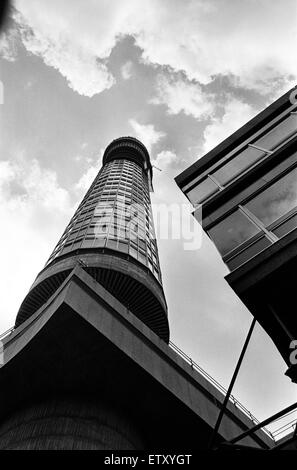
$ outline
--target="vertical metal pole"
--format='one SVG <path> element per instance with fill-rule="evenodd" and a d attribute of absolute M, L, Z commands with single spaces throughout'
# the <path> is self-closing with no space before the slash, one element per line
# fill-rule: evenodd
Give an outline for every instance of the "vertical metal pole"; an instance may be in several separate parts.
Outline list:
<path fill-rule="evenodd" d="M 210 443 L 209 448 L 212 449 L 223 417 L 235 382 L 239 372 L 243 359 L 251 337 L 256 321 L 254 316 L 250 327 L 244 344 L 239 358 L 235 369 L 229 386 L 223 403 L 212 435 Z"/>

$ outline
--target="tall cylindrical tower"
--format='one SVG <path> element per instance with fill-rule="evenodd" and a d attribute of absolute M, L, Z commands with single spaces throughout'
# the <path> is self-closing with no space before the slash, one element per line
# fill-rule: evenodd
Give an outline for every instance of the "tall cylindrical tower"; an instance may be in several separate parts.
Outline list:
<path fill-rule="evenodd" d="M 113 141 L 105 150 L 102 167 L 65 230 L 49 259 L 44 269 L 40 272 L 21 306 L 16 319 L 17 327 L 40 308 L 58 288 L 77 263 L 80 262 L 84 269 L 100 283 L 161 338 L 167 342 L 169 341 L 169 332 L 166 301 L 164 295 L 150 201 L 150 191 L 152 187 L 152 168 L 148 151 L 140 141 L 131 137 L 123 137 Z"/>

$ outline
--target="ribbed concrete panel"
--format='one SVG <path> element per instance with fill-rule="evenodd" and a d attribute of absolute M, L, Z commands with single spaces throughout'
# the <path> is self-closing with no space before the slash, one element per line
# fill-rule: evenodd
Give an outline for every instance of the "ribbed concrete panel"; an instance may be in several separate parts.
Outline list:
<path fill-rule="evenodd" d="M 128 419 L 117 413 L 114 409 L 110 409 L 106 403 L 89 402 L 88 398 L 78 400 L 64 397 L 64 400 L 57 399 L 30 406 L 17 412 L 0 426 L 0 450 L 7 450 L 127 450 L 139 450 L 144 447 L 139 433 Z"/>

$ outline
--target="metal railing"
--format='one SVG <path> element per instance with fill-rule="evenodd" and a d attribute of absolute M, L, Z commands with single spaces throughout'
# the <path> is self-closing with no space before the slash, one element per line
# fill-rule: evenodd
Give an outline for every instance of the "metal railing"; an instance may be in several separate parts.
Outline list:
<path fill-rule="evenodd" d="M 279 436 L 283 435 L 284 433 L 289 434 L 289 433 L 294 431 L 296 424 L 296 419 L 293 420 L 285 424 L 276 430 L 272 433 L 275 438 L 277 437 L 280 438 Z"/>
<path fill-rule="evenodd" d="M 228 390 L 224 387 L 209 374 L 190 357 L 180 349 L 180 348 L 170 341 L 169 346 L 189 364 L 192 368 L 198 372 L 214 386 L 219 391 L 225 396 Z M 230 400 L 233 405 L 240 410 L 255 424 L 259 424 L 260 422 L 239 400 L 232 395 L 230 395 Z M 271 431 L 264 427 L 263 430 L 271 439 L 275 440 L 274 435 Z"/>
<path fill-rule="evenodd" d="M 225 388 L 200 366 L 190 357 L 176 345 L 170 341 L 169 346 L 191 366 L 195 370 L 198 372 L 213 385 L 224 395 L 226 395 L 227 391 Z M 297 423 L 297 418 L 284 424 L 275 430 L 271 431 L 264 427 L 261 428 L 271 439 L 275 440 L 285 433 L 288 434 L 291 429 L 293 431 Z M 255 425 L 260 424 L 260 422 L 239 400 L 232 395 L 230 395 L 230 400 L 233 404 L 236 407 L 244 413 Z M 285 418 L 295 412 L 293 411 L 276 420 L 277 421 Z"/>
<path fill-rule="evenodd" d="M 279 440 L 281 435 L 286 435 L 290 433 L 290 432 L 294 432 L 297 423 L 297 419 L 296 415 L 297 411 L 295 410 L 294 410 L 290 412 L 275 420 L 274 422 L 281 421 L 282 421 L 289 418 L 290 417 L 292 418 L 292 415 L 295 415 L 295 418 L 291 419 L 292 420 L 286 422 L 278 427 L 278 428 L 271 431 L 275 438 L 277 437 Z"/>
<path fill-rule="evenodd" d="M 5 331 L 4 333 L 0 334 L 0 341 L 4 339 L 6 337 L 13 332 L 14 328 L 15 327 L 11 327 L 11 328 Z"/>

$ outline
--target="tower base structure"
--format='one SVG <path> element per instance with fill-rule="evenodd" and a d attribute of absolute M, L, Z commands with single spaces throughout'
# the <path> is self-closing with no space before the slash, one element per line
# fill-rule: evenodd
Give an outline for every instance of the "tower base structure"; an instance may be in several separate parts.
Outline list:
<path fill-rule="evenodd" d="M 115 407 L 111 408 L 107 403 L 99 402 L 98 398 L 89 396 L 79 397 L 63 397 L 56 397 L 40 403 L 34 403 L 16 412 L 4 422 L 0 428 L 0 449 L 25 450 L 100 450 L 108 449 L 119 450 L 134 450 L 144 448 L 139 432 L 130 419 L 122 415 Z"/>
<path fill-rule="evenodd" d="M 208 447 L 224 396 L 215 386 L 181 357 L 163 340 L 133 314 L 78 264 L 58 289 L 43 306 L 4 339 L 4 364 L 0 370 L 1 399 L 0 404 L 0 449 L 81 449 L 179 451 L 183 453 Z M 252 421 L 230 401 L 216 443 L 229 440 L 252 427 Z M 273 441 L 264 431 L 260 430 L 242 440 L 242 444 L 266 450 L 274 445 Z"/>

